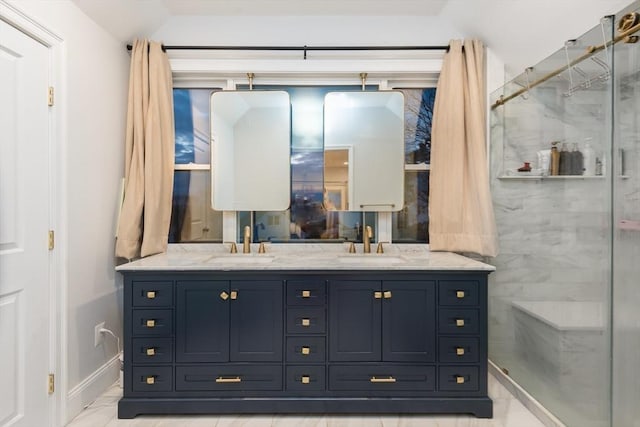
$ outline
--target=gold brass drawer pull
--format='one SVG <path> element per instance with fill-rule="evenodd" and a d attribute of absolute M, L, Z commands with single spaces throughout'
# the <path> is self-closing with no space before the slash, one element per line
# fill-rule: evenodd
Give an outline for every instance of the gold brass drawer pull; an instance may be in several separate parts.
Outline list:
<path fill-rule="evenodd" d="M 462 299 L 465 298 L 465 291 L 459 290 L 457 291 L 456 292 L 456 296 L 458 299 Z"/>
<path fill-rule="evenodd" d="M 301 353 L 304 355 L 309 355 L 310 353 L 310 347 L 304 346 L 301 349 Z"/>
<path fill-rule="evenodd" d="M 311 291 L 309 290 L 303 290 L 302 293 L 302 298 L 310 298 L 311 296 Z"/>
<path fill-rule="evenodd" d="M 154 356 L 155 354 L 155 348 L 151 347 L 152 348 L 147 348 L 146 351 L 146 355 L 149 356 Z"/>
<path fill-rule="evenodd" d="M 301 325 L 304 327 L 306 327 L 310 326 L 310 319 L 308 318 L 303 318 L 301 321 Z"/>
<path fill-rule="evenodd" d="M 392 292 L 390 291 L 384 291 L 384 297 L 385 299 L 389 299 L 392 298 Z"/>
<path fill-rule="evenodd" d="M 375 292 L 374 293 L 374 298 L 377 299 L 381 299 L 383 294 L 382 293 L 382 292 L 377 291 Z"/>
<path fill-rule="evenodd" d="M 154 376 L 150 376 L 146 378 L 146 384 L 151 385 L 153 385 L 155 382 L 155 378 Z"/>
<path fill-rule="evenodd" d="M 222 291 L 219 296 L 220 296 L 221 299 L 225 301 L 229 298 L 229 294 L 225 291 Z"/>
<path fill-rule="evenodd" d="M 459 327 L 463 327 L 465 326 L 465 322 L 464 319 L 456 319 L 456 326 Z"/>
<path fill-rule="evenodd" d="M 465 382 L 465 378 L 462 376 L 456 376 L 456 383 L 459 384 L 464 384 Z"/>
<path fill-rule="evenodd" d="M 153 328 L 157 325 L 155 325 L 155 320 L 153 319 L 149 319 L 147 320 L 146 321 L 146 327 L 149 328 Z"/>
<path fill-rule="evenodd" d="M 373 383 L 395 383 L 396 381 L 396 379 L 391 376 L 384 378 L 378 378 L 374 376 L 375 377 L 371 377 L 370 382 Z"/>
<path fill-rule="evenodd" d="M 241 378 L 240 377 L 226 378 L 222 377 L 218 377 L 215 381 L 217 383 L 239 383 L 241 382 Z"/>
<path fill-rule="evenodd" d="M 463 356 L 465 353 L 465 349 L 461 347 L 457 347 L 456 350 L 456 355 L 459 356 Z"/>
<path fill-rule="evenodd" d="M 310 377 L 306 375 L 301 377 L 301 383 L 304 384 L 309 384 L 310 382 Z"/>
<path fill-rule="evenodd" d="M 236 291 L 231 291 L 230 298 L 231 296 L 231 300 L 236 300 L 238 296 L 238 292 Z"/>
<path fill-rule="evenodd" d="M 154 299 L 156 296 L 156 291 L 147 291 L 146 296 L 149 299 Z"/>

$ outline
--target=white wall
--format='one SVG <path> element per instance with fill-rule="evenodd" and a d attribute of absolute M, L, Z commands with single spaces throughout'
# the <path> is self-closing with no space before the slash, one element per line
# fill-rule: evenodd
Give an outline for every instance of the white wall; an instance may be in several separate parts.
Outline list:
<path fill-rule="evenodd" d="M 615 13 L 631 2 L 631 0 L 475 0 L 451 0 L 441 14 L 443 19 L 447 19 L 457 28 L 467 36 L 483 40 L 506 65 L 507 76 L 511 78 L 523 72 L 525 68 L 534 65 L 564 46 L 566 40 L 575 39 L 598 24 L 602 17 Z"/>
<path fill-rule="evenodd" d="M 122 298 L 119 281 L 114 270 L 114 233 L 117 203 L 123 166 L 123 161 L 129 57 L 122 44 L 99 27 L 68 0 L 8 0 L 12 5 L 61 38 L 61 64 L 56 64 L 56 70 L 60 72 L 56 84 L 56 111 L 60 119 L 61 137 L 57 142 L 58 151 L 56 168 L 60 178 L 60 187 L 54 190 L 57 197 L 56 205 L 62 230 L 57 230 L 57 250 L 61 251 L 59 278 L 60 292 L 66 287 L 66 351 L 67 355 L 66 374 L 67 391 L 71 393 L 67 400 L 69 418 L 75 416 L 84 404 L 91 402 L 104 388 L 92 389 L 92 381 L 109 380 L 112 384 L 117 378 L 112 370 L 105 371 L 107 379 L 94 376 L 117 352 L 115 343 L 107 337 L 105 346 L 94 347 L 94 325 L 105 320 L 106 327 L 121 335 Z"/>
<path fill-rule="evenodd" d="M 152 34 L 152 38 L 168 44 L 243 45 L 300 45 L 319 46 L 362 45 L 448 45 L 449 39 L 459 37 L 460 33 L 445 20 L 437 17 L 407 17 L 361 16 L 234 16 L 177 16 L 172 18 Z"/>

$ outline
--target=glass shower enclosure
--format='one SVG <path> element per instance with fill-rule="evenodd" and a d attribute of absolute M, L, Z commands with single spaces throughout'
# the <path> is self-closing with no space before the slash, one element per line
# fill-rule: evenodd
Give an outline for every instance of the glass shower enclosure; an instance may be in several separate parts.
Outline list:
<path fill-rule="evenodd" d="M 593 427 L 640 427 L 640 311 L 640 116 L 640 46 L 635 35 L 640 28 L 640 2 L 635 2 L 614 16 L 606 16 L 580 38 L 568 41 L 559 50 L 503 86 L 491 96 L 491 183 L 500 242 L 500 254 L 492 260 L 497 270 L 489 279 L 489 355 L 492 362 L 568 426 Z"/>

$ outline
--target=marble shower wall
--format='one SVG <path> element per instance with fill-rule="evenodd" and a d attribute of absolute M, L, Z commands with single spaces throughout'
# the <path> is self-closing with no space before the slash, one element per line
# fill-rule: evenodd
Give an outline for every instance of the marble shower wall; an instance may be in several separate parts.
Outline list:
<path fill-rule="evenodd" d="M 537 168 L 537 150 L 550 149 L 550 141 L 576 142 L 581 152 L 588 137 L 596 156 L 610 158 L 611 101 L 610 82 L 566 96 L 566 82 L 559 79 L 532 89 L 529 93 L 491 111 L 490 151 L 492 193 L 499 236 L 499 255 L 490 261 L 497 269 L 489 278 L 489 357 L 538 400 L 568 425 L 604 426 L 607 418 L 608 387 L 601 377 L 576 375 L 559 365 L 553 368 L 564 387 L 544 380 L 545 366 L 523 353 L 522 343 L 535 334 L 536 325 L 523 325 L 512 308 L 512 301 L 590 301 L 601 302 L 607 320 L 611 265 L 611 179 L 607 175 L 595 177 L 537 177 L 515 172 L 524 162 L 530 162 L 532 167 Z M 608 325 L 603 325 L 602 333 L 595 335 L 589 346 L 567 346 L 573 339 L 559 341 L 566 345 L 552 350 L 577 364 L 587 354 L 596 355 L 598 360 L 607 360 L 609 352 Z M 593 403 L 590 411 L 580 410 L 575 403 L 581 400 Z"/>
<path fill-rule="evenodd" d="M 493 261 L 497 271 L 490 276 L 490 355 L 499 365 L 503 355 L 513 355 L 514 332 L 511 300 L 554 301 L 598 301 L 607 302 L 610 277 L 610 181 L 606 176 L 583 178 L 540 178 L 529 176 L 505 176 L 526 161 L 537 167 L 536 154 L 538 150 L 549 149 L 550 141 L 559 140 L 578 142 L 581 151 L 584 139 L 590 137 L 594 151 L 601 157 L 608 149 L 606 124 L 610 122 L 608 90 L 578 91 L 570 97 L 564 97 L 562 87 L 545 87 L 531 90 L 528 99 L 516 99 L 491 111 L 491 185 L 499 237 L 500 253 Z"/>

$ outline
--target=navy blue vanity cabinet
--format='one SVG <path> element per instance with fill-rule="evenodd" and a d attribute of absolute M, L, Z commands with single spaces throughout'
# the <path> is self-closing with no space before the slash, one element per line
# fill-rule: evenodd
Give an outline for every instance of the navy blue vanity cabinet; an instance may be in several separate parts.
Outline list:
<path fill-rule="evenodd" d="M 330 319 L 330 358 L 332 362 L 356 361 L 415 362 L 424 363 L 435 362 L 435 281 L 333 281 L 329 283 L 330 293 L 329 313 Z"/>
<path fill-rule="evenodd" d="M 492 416 L 492 403 L 487 394 L 487 271 L 292 271 L 263 270 L 259 271 L 124 271 L 124 391 L 118 406 L 118 418 L 132 418 L 139 414 L 362 413 L 471 413 L 484 418 Z"/>

